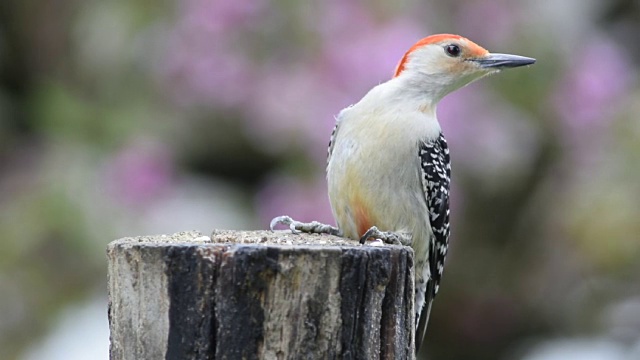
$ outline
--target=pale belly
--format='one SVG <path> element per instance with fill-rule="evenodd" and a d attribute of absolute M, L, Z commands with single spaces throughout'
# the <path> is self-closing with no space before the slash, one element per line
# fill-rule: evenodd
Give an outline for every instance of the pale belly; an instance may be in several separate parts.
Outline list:
<path fill-rule="evenodd" d="M 328 167 L 328 189 L 333 212 L 339 227 L 346 237 L 357 239 L 372 226 L 376 226 L 382 231 L 417 233 L 423 232 L 428 224 L 427 211 L 420 177 L 417 144 L 409 144 L 396 154 L 371 148 L 371 143 L 360 144 L 356 147 L 349 144 L 336 144 L 333 155 L 333 160 Z"/>

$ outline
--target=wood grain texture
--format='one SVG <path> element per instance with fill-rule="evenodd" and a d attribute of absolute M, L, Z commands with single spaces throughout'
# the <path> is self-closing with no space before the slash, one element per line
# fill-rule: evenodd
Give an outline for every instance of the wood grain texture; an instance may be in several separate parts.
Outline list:
<path fill-rule="evenodd" d="M 209 237 L 195 232 L 121 239 L 110 243 L 107 251 L 109 263 L 109 318 L 111 334 L 110 360 L 131 359 L 414 359 L 413 274 L 411 248 L 399 246 L 362 246 L 353 241 L 333 236 L 295 235 L 285 231 L 216 231 Z"/>

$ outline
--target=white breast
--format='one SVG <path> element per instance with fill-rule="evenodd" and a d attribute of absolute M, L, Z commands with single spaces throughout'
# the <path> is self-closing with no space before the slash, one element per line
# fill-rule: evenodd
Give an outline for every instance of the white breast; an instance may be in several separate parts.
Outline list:
<path fill-rule="evenodd" d="M 393 92 L 393 85 L 391 81 L 372 89 L 359 103 L 342 111 L 338 118 L 338 127 L 327 171 L 329 194 L 335 218 L 346 236 L 357 239 L 362 233 L 362 220 L 365 219 L 383 231 L 403 231 L 420 233 L 429 232 L 426 205 L 422 188 L 418 152 L 419 142 L 437 138 L 440 133 L 440 127 L 435 117 L 435 112 L 425 107 L 418 99 L 404 98 Z"/>

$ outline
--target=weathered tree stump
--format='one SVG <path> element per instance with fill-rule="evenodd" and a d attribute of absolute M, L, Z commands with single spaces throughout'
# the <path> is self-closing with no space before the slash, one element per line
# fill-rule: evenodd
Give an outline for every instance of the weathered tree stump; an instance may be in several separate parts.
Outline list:
<path fill-rule="evenodd" d="M 412 248 L 400 246 L 361 246 L 354 241 L 332 236 L 293 234 L 287 231 L 215 231 L 211 237 L 194 232 L 116 240 L 108 245 L 109 275 L 109 317 L 111 336 L 110 359 L 368 359 L 414 359 L 414 303 Z"/>

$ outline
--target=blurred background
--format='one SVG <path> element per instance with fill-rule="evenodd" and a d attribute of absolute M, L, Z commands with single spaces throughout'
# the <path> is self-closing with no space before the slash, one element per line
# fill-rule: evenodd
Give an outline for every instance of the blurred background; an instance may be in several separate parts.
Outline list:
<path fill-rule="evenodd" d="M 0 7 L 0 359 L 108 359 L 105 246 L 115 238 L 196 229 L 208 234 L 213 228 L 264 229 L 272 217 L 286 213 L 299 219 L 332 222 L 324 177 L 326 150 L 335 115 L 374 86 L 389 79 L 399 58 L 417 40 L 432 33 L 457 32 L 496 52 L 507 52 L 538 58 L 536 66 L 509 71 L 474 84 L 446 98 L 437 111 L 451 148 L 453 165 L 452 246 L 439 296 L 435 303 L 422 359 L 622 360 L 640 358 L 640 85 L 640 2 L 632 0 L 444 1 L 325 0 L 313 2 L 286 0 L 107 0 L 3 1 Z"/>

